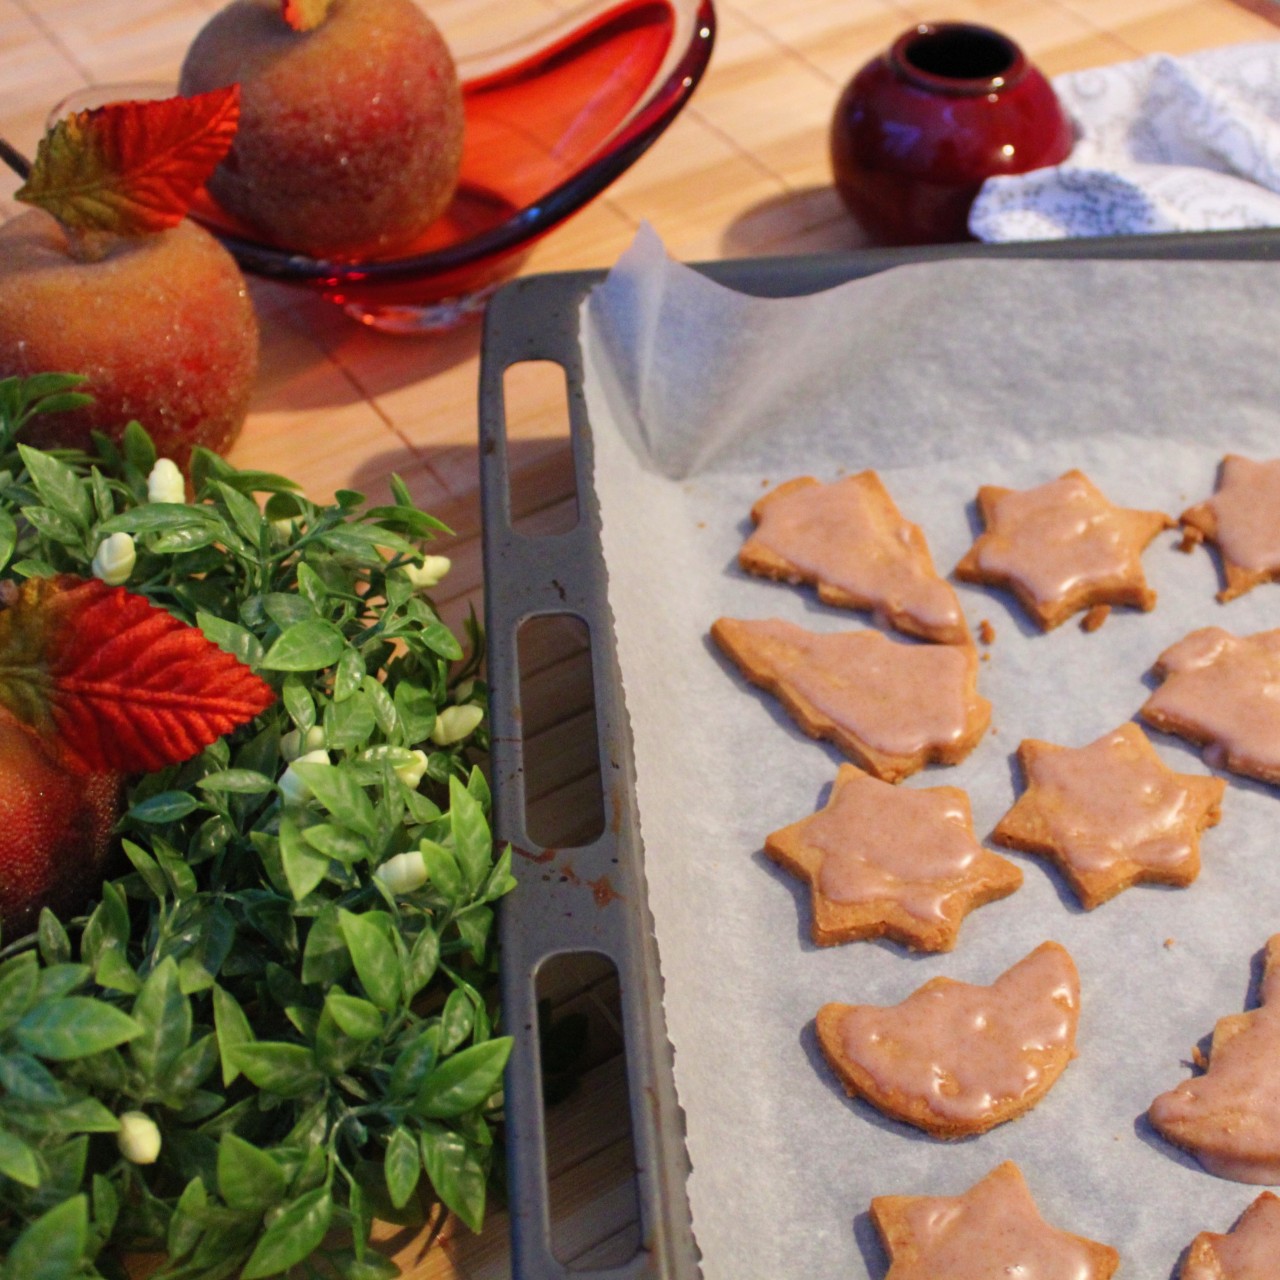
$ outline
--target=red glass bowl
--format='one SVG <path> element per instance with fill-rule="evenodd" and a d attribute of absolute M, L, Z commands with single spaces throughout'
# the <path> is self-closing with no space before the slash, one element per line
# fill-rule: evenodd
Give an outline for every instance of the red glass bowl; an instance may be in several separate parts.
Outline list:
<path fill-rule="evenodd" d="M 394 332 L 427 332 L 449 328 L 476 311 L 499 284 L 514 274 L 535 241 L 588 203 L 637 160 L 675 118 L 690 97 L 709 62 L 716 22 L 712 0 L 593 0 L 517 43 L 458 56 L 466 122 L 460 185 L 450 208 L 413 244 L 393 257 L 356 261 L 320 260 L 264 242 L 202 192 L 191 215 L 215 233 L 246 272 L 316 289 L 364 324 Z M 122 98 L 165 96 L 173 88 L 153 85 L 115 85 L 78 92 L 57 106 L 50 118 Z"/>

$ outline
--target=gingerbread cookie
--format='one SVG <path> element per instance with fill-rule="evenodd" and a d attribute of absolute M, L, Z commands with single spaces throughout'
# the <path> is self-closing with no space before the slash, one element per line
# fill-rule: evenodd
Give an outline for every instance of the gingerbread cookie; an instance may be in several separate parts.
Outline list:
<path fill-rule="evenodd" d="M 871 1216 L 892 1263 L 883 1280 L 992 1280 L 996 1277 L 1023 1277 L 1027 1280 L 1109 1280 L 1119 1266 L 1119 1254 L 1111 1247 L 1052 1227 L 1042 1219 L 1018 1166 L 1007 1160 L 960 1196 L 882 1196 L 872 1199 Z"/>
<path fill-rule="evenodd" d="M 1013 863 L 983 848 L 974 836 L 968 795 L 955 786 L 915 790 L 890 785 L 849 764 L 840 766 L 829 800 L 822 810 L 767 836 L 764 846 L 767 856 L 811 885 L 813 942 L 826 945 L 885 936 L 914 949 L 937 952 L 953 949 L 963 917 L 973 908 L 1011 894 L 1022 882 L 1022 872 Z"/>
<path fill-rule="evenodd" d="M 1264 1190 L 1247 1209 L 1229 1234 L 1200 1233 L 1192 1243 L 1179 1274 L 1179 1280 L 1274 1280 L 1280 1272 L 1280 1197 Z"/>
<path fill-rule="evenodd" d="M 1079 470 L 1071 470 L 1056 480 L 1024 492 L 983 485 L 976 498 L 985 530 L 955 568 L 955 575 L 965 581 L 1008 587 L 1043 631 L 1056 627 L 1073 614 L 1097 604 L 1125 605 L 1145 610 L 1153 609 L 1156 598 L 1142 571 L 1140 554 L 1157 534 L 1175 523 L 1161 512 L 1127 509 L 1114 506 Z"/>
<path fill-rule="evenodd" d="M 1280 628 L 1239 638 L 1216 626 L 1194 631 L 1159 655 L 1153 671 L 1163 682 L 1139 710 L 1143 721 L 1154 727 L 1205 746 L 1205 758 L 1212 767 L 1225 769 L 1273 783 L 1280 783 Z"/>
<path fill-rule="evenodd" d="M 1026 1112 L 1049 1091 L 1073 1056 L 1080 1001 L 1078 975 L 1070 954 L 1057 943 L 1045 942 L 986 987 L 940 977 L 932 978 L 896 1007 L 827 1004 L 817 1013 L 816 1028 L 819 1046 L 851 1096 L 861 1096 L 884 1113 L 946 1140 L 980 1133 Z"/>
<path fill-rule="evenodd" d="M 1280 1184 L 1280 937 L 1279 933 L 1268 940 L 1258 1009 L 1221 1018 L 1215 1025 L 1206 1072 L 1155 1098 L 1147 1113 L 1153 1125 L 1167 1140 L 1191 1152 L 1205 1169 L 1219 1177 L 1246 1183 Z"/>
<path fill-rule="evenodd" d="M 966 757 L 984 734 L 990 720 L 990 704 L 976 693 L 977 659 L 974 647 L 912 644 L 893 640 L 874 630 L 819 634 L 778 619 L 752 621 L 721 618 L 712 625 L 711 637 L 749 680 L 776 695 L 803 730 L 811 736 L 832 741 L 853 760 L 884 781 L 898 781 L 931 762 L 954 764 Z"/>
<path fill-rule="evenodd" d="M 1072 749 L 1032 739 L 1021 742 L 1017 752 L 1027 789 L 996 826 L 992 839 L 1007 847 L 1047 856 L 1059 866 L 1084 907 L 1091 910 L 1140 880 L 1185 887 L 1199 875 L 1199 833 L 1220 820 L 1225 781 L 1201 775 L 1177 774 L 1165 765 L 1137 724 L 1127 723 L 1084 748 Z"/>
<path fill-rule="evenodd" d="M 1255 585 L 1280 578 L 1280 459 L 1258 462 L 1236 455 L 1226 455 L 1221 465 L 1217 490 L 1211 498 L 1185 511 L 1180 518 L 1190 542 L 1207 540 L 1216 545 L 1221 557 L 1224 586 L 1216 595 L 1224 603 L 1252 589 Z"/>
<path fill-rule="evenodd" d="M 822 602 L 846 608 L 871 610 L 880 623 L 935 642 L 966 643 L 970 636 L 954 589 L 937 574 L 922 530 L 904 518 L 875 471 L 864 471 L 826 485 L 809 476 L 790 480 L 757 501 L 750 512 L 757 527 L 740 551 L 739 562 L 744 571 L 787 582 L 814 585 Z"/>

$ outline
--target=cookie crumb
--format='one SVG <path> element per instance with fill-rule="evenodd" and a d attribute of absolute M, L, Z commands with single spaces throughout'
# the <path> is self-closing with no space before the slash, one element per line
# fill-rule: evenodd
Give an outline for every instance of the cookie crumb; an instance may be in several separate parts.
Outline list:
<path fill-rule="evenodd" d="M 1208 1060 L 1203 1053 L 1198 1045 L 1192 1048 L 1191 1059 L 1194 1066 L 1201 1070 L 1208 1070 Z"/>
<path fill-rule="evenodd" d="M 1107 619 L 1111 611 L 1111 606 L 1107 604 L 1095 604 L 1087 610 L 1080 624 L 1082 631 L 1091 633 L 1099 629 Z"/>
<path fill-rule="evenodd" d="M 1169 937 L 1164 940 L 1163 945 L 1165 949 L 1172 949 L 1175 944 L 1175 940 L 1173 937 Z"/>
<path fill-rule="evenodd" d="M 982 619 L 977 630 L 978 638 L 983 645 L 990 645 L 995 641 L 996 635 L 995 629 L 988 619 Z"/>
<path fill-rule="evenodd" d="M 1176 547 L 1179 551 L 1189 554 L 1205 540 L 1200 530 L 1190 525 L 1182 525 L 1182 538 Z"/>

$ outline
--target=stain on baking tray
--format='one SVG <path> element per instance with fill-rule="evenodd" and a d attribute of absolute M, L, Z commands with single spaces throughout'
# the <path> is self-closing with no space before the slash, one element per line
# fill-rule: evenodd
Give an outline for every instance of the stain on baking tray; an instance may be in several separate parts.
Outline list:
<path fill-rule="evenodd" d="M 623 899 L 624 895 L 615 890 L 607 874 L 603 874 L 597 879 L 586 882 L 591 889 L 596 906 L 604 908 L 614 901 Z"/>

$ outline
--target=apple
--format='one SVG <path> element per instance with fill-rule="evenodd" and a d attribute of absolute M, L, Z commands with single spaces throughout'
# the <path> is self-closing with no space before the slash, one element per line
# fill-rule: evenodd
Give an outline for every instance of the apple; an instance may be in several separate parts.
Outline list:
<path fill-rule="evenodd" d="M 95 397 L 91 407 L 35 418 L 23 438 L 37 447 L 88 447 L 94 428 L 118 439 L 128 421 L 137 418 L 152 436 L 159 452 L 186 469 L 192 447 L 200 444 L 221 453 L 233 442 L 245 419 L 258 364 L 258 329 L 244 281 L 232 257 L 203 229 L 189 221 L 150 235 L 105 237 L 95 243 L 101 257 L 84 257 L 55 218 L 36 208 L 0 227 L 0 376 L 72 371 L 88 377 L 82 390 Z"/>
<path fill-rule="evenodd" d="M 0 933 L 8 941 L 34 930 L 42 907 L 47 906 L 63 919 L 69 919 L 102 883 L 114 845 L 112 833 L 123 799 L 122 775 L 114 773 L 75 774 L 54 760 L 37 735 L 6 714 L 0 714 L 0 891 Z"/>
<path fill-rule="evenodd" d="M 455 191 L 461 160 L 463 117 L 461 94 L 454 62 L 438 30 L 412 0 L 334 0 L 323 22 L 308 31 L 295 31 L 283 18 L 279 0 L 235 0 L 207 23 L 190 47 L 181 71 L 180 91 L 186 95 L 240 83 L 240 125 L 230 151 L 209 180 L 209 191 L 224 208 L 279 245 L 320 257 L 357 257 L 386 253 L 413 240 L 443 212 Z"/>

